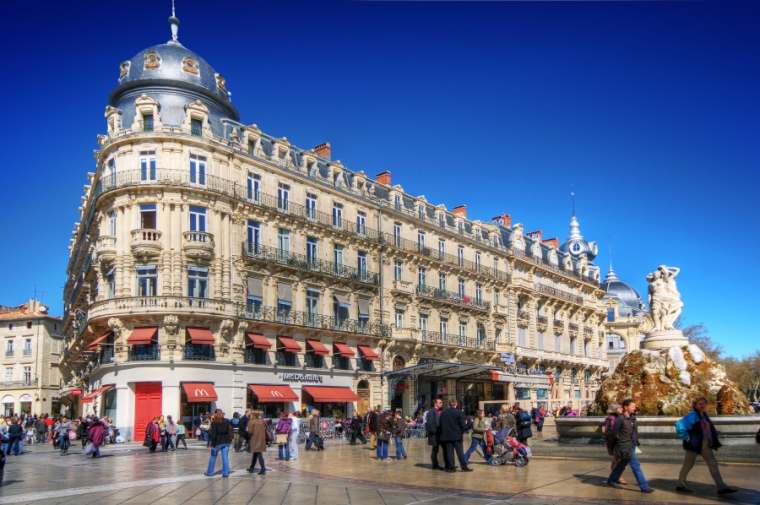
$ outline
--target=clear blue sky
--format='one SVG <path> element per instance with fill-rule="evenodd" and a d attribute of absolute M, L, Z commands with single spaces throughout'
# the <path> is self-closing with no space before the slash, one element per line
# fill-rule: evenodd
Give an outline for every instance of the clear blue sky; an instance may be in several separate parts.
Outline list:
<path fill-rule="evenodd" d="M 725 2 L 456 3 L 195 1 L 179 0 L 180 40 L 224 74 L 243 120 L 306 148 L 330 140 L 336 157 L 350 168 L 371 174 L 387 168 L 408 191 L 450 206 L 466 202 L 470 216 L 486 219 L 506 211 L 530 230 L 542 228 L 546 236 L 567 235 L 571 189 L 578 193 L 578 213 L 584 235 L 601 243 L 599 262 L 605 273 L 611 248 L 617 273 L 645 294 L 644 275 L 661 262 L 680 266 L 686 322 L 703 322 L 729 353 L 740 356 L 758 349 L 758 325 L 760 156 L 760 3 L 732 4 Z M 116 83 L 119 62 L 148 46 L 168 40 L 168 0 L 132 0 L 128 2 L 83 1 L 58 3 L 5 1 L 0 6 L 3 77 L 0 86 L 3 143 L 0 223 L 5 234 L 0 256 L 4 268 L 0 304 L 18 304 L 38 290 L 56 313 L 61 313 L 68 241 L 88 171 L 94 170 L 95 135 L 104 131 L 103 106 Z"/>

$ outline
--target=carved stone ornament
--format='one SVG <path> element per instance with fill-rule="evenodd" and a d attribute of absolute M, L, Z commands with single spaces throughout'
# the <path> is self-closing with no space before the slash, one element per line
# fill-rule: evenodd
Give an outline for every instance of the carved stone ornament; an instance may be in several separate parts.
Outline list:
<path fill-rule="evenodd" d="M 125 61 L 120 64 L 119 73 L 119 80 L 122 80 L 128 76 L 129 74 L 130 69 L 131 65 L 131 61 Z"/>
<path fill-rule="evenodd" d="M 225 341 L 230 342 L 233 334 L 234 325 L 235 325 L 234 321 L 230 319 L 226 319 L 221 322 L 219 330 L 221 336 Z"/>
<path fill-rule="evenodd" d="M 161 64 L 161 57 L 157 52 L 153 51 L 149 51 L 144 54 L 144 70 L 154 70 L 159 68 Z"/>
<path fill-rule="evenodd" d="M 182 71 L 194 75 L 199 75 L 199 62 L 195 59 L 191 57 L 187 56 L 182 59 Z"/>
<path fill-rule="evenodd" d="M 110 318 L 107 322 L 108 327 L 110 328 L 117 340 L 120 339 L 126 330 L 126 328 L 123 323 L 119 318 Z"/>
<path fill-rule="evenodd" d="M 219 92 L 226 94 L 227 93 L 226 82 L 225 78 L 220 74 L 216 72 L 215 77 L 216 85 Z"/>
<path fill-rule="evenodd" d="M 178 332 L 179 328 L 179 320 L 178 316 L 171 314 L 164 316 L 163 322 L 163 326 L 166 333 L 170 336 L 176 336 Z"/>

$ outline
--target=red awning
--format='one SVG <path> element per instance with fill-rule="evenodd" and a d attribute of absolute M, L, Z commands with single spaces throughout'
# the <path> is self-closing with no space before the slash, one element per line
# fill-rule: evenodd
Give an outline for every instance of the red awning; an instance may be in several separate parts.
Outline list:
<path fill-rule="evenodd" d="M 130 335 L 127 340 L 127 345 L 147 345 L 151 344 L 153 339 L 156 335 L 159 327 L 139 327 L 133 329 Z"/>
<path fill-rule="evenodd" d="M 252 333 L 247 333 L 246 335 L 251 342 L 253 347 L 266 350 L 270 348 L 271 344 L 267 338 L 264 335 Z"/>
<path fill-rule="evenodd" d="M 366 360 L 372 361 L 379 360 L 380 358 L 376 351 L 368 346 L 363 345 L 359 345 L 358 348 L 361 353 Z"/>
<path fill-rule="evenodd" d="M 115 386 L 112 385 L 106 385 L 98 388 L 87 394 L 81 397 L 81 403 L 89 403 L 93 402 L 95 398 L 104 393 L 110 390 Z"/>
<path fill-rule="evenodd" d="M 342 343 L 334 343 L 334 345 L 337 349 L 339 354 L 344 357 L 348 358 L 353 357 L 355 356 L 355 352 L 347 345 Z"/>
<path fill-rule="evenodd" d="M 259 403 L 277 403 L 294 401 L 298 401 L 300 399 L 293 390 L 287 385 L 260 385 L 250 384 L 249 389 L 257 396 Z"/>
<path fill-rule="evenodd" d="M 493 381 L 500 382 L 509 382 L 509 377 L 504 372 L 497 370 L 491 370 L 489 371 L 490 375 L 490 379 Z"/>
<path fill-rule="evenodd" d="M 108 338 L 112 333 L 111 331 L 107 331 L 100 336 L 98 337 L 89 344 L 87 348 L 89 351 L 93 351 L 97 350 L 98 346 Z"/>
<path fill-rule="evenodd" d="M 307 340 L 307 343 L 311 348 L 315 354 L 322 356 L 327 356 L 331 353 L 328 348 L 318 340 Z"/>
<path fill-rule="evenodd" d="M 279 336 L 278 338 L 280 342 L 287 352 L 296 353 L 301 352 L 301 347 L 297 341 L 290 337 L 284 336 Z"/>
<path fill-rule="evenodd" d="M 186 394 L 188 403 L 202 403 L 216 401 L 218 400 L 218 396 L 212 383 L 183 383 L 182 386 Z"/>
<path fill-rule="evenodd" d="M 73 389 L 66 390 L 62 392 L 61 393 L 61 397 L 70 396 L 81 396 L 82 392 L 80 388 L 71 388 Z"/>
<path fill-rule="evenodd" d="M 354 402 L 359 400 L 359 398 L 350 388 L 346 387 L 309 386 L 304 386 L 303 390 L 311 396 L 315 403 L 341 403 Z"/>
<path fill-rule="evenodd" d="M 215 340 L 212 332 L 207 328 L 199 328 L 189 327 L 186 329 L 192 344 L 198 344 L 213 345 Z"/>

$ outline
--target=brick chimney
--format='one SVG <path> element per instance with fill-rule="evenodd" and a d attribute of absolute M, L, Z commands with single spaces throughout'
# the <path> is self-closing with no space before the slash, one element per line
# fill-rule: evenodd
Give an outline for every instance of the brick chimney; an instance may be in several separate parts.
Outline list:
<path fill-rule="evenodd" d="M 511 215 L 506 213 L 504 213 L 504 214 L 496 216 L 491 220 L 498 224 L 500 220 L 501 222 L 501 226 L 505 228 L 507 228 L 511 227 L 512 221 Z"/>
<path fill-rule="evenodd" d="M 467 215 L 466 205 L 462 204 L 453 208 L 451 212 L 455 215 L 466 219 Z"/>
<path fill-rule="evenodd" d="M 325 142 L 316 146 L 312 149 L 318 156 L 330 160 L 331 158 L 331 145 L 329 142 Z"/>
<path fill-rule="evenodd" d="M 543 243 L 553 248 L 554 249 L 559 249 L 559 239 L 555 237 L 553 238 L 547 239 L 543 241 Z"/>
<path fill-rule="evenodd" d="M 392 181 L 391 176 L 391 172 L 387 170 L 385 170 L 375 175 L 375 181 L 380 184 L 388 186 L 390 186 Z"/>

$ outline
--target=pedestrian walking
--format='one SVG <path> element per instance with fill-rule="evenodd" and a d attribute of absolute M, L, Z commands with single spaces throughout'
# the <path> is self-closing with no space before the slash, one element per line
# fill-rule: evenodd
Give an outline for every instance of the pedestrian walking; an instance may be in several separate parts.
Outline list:
<path fill-rule="evenodd" d="M 39 443 L 44 443 L 47 439 L 47 435 L 48 427 L 45 421 L 46 417 L 42 416 L 36 420 L 35 424 L 36 442 Z"/>
<path fill-rule="evenodd" d="M 177 450 L 176 449 L 176 443 L 177 425 L 174 421 L 171 415 L 168 415 L 166 421 L 166 442 L 167 448 L 173 451 Z"/>
<path fill-rule="evenodd" d="M 467 466 L 467 462 L 464 456 L 463 445 L 463 437 L 466 427 L 466 423 L 464 415 L 461 410 L 457 408 L 457 400 L 450 400 L 448 408 L 444 409 L 440 416 L 439 422 L 440 426 L 440 441 L 444 443 L 445 447 L 445 462 L 447 465 L 445 469 L 448 472 L 456 472 L 456 467 L 454 461 L 454 456 L 455 452 L 462 472 L 469 472 L 473 470 Z"/>
<path fill-rule="evenodd" d="M 528 445 L 528 438 L 532 438 L 531 424 L 532 422 L 530 414 L 520 407 L 519 403 L 515 403 L 513 407 L 513 414 L 515 418 L 516 428 L 516 437 L 519 442 L 525 445 Z"/>
<path fill-rule="evenodd" d="M 391 435 L 392 437 L 393 420 L 389 411 L 386 411 L 379 414 L 377 419 L 375 435 L 376 443 L 376 456 L 379 462 L 385 462 L 388 458 L 388 451 Z"/>
<path fill-rule="evenodd" d="M 252 453 L 252 458 L 251 463 L 247 471 L 250 473 L 254 473 L 257 461 L 260 463 L 260 468 L 259 475 L 266 475 L 266 469 L 264 457 L 267 447 L 267 437 L 268 431 L 266 426 L 262 419 L 260 411 L 253 411 L 250 415 L 250 419 L 247 425 L 247 432 L 249 436 L 249 446 Z"/>
<path fill-rule="evenodd" d="M 485 438 L 485 433 L 488 428 L 486 422 L 484 410 L 478 410 L 475 418 L 472 423 L 471 444 L 464 456 L 465 461 L 468 463 L 472 454 L 479 448 L 482 450 L 484 459 L 488 462 L 490 460 L 490 456 L 488 453 Z"/>
<path fill-rule="evenodd" d="M 209 476 L 214 475 L 217 456 L 220 453 L 222 461 L 222 477 L 225 478 L 229 477 L 230 471 L 229 452 L 229 448 L 232 441 L 233 429 L 229 420 L 224 417 L 224 413 L 221 409 L 217 409 L 212 417 L 208 433 L 210 449 L 210 454 L 207 469 L 204 475 Z"/>
<path fill-rule="evenodd" d="M 83 449 L 85 448 L 88 441 L 88 435 L 89 423 L 87 418 L 80 418 L 77 428 L 77 435 L 81 442 L 82 448 Z"/>
<path fill-rule="evenodd" d="M 630 465 L 642 493 L 650 493 L 654 491 L 649 485 L 641 469 L 636 453 L 636 449 L 638 445 L 638 436 L 635 415 L 636 405 L 631 399 L 625 399 L 622 404 L 622 414 L 618 416 L 612 429 L 613 452 L 617 463 L 607 479 L 607 484 L 612 487 L 617 487 L 620 483 L 620 477 L 628 464 Z"/>
<path fill-rule="evenodd" d="M 70 435 L 72 427 L 72 423 L 67 417 L 63 416 L 60 420 L 58 426 L 57 434 L 58 442 L 58 446 L 60 450 L 60 454 L 63 456 L 67 454 L 70 446 Z"/>
<path fill-rule="evenodd" d="M 613 429 L 618 417 L 622 414 L 622 406 L 616 403 L 611 403 L 608 407 L 606 419 L 602 423 L 601 428 L 604 438 L 608 454 L 611 459 L 610 471 L 614 470 L 618 460 L 615 458 L 614 449 L 615 441 L 613 435 Z M 627 484 L 627 483 L 622 476 L 617 479 L 620 484 Z"/>
<path fill-rule="evenodd" d="M 356 445 L 357 439 L 361 441 L 362 444 L 366 444 L 367 442 L 362 429 L 362 425 L 363 425 L 361 417 L 355 412 L 352 417 L 349 424 L 350 440 L 350 445 Z"/>
<path fill-rule="evenodd" d="M 24 434 L 24 430 L 21 419 L 14 417 L 11 419 L 7 429 L 7 445 L 6 454 L 11 456 L 11 453 L 16 456 L 23 452 L 22 446 Z"/>
<path fill-rule="evenodd" d="M 440 419 L 443 409 L 443 400 L 439 398 L 434 401 L 433 408 L 425 414 L 425 429 L 429 446 L 431 447 L 431 461 L 433 470 L 442 470 L 448 467 L 445 450 L 443 450 L 444 466 L 439 465 L 438 454 L 443 447 L 440 438 Z"/>
<path fill-rule="evenodd" d="M 280 416 L 275 427 L 275 432 L 276 442 L 278 446 L 278 459 L 286 461 L 290 460 L 289 443 L 289 438 L 292 427 L 292 420 L 286 411 L 283 411 Z"/>
<path fill-rule="evenodd" d="M 320 411 L 317 409 L 313 409 L 309 421 L 309 437 L 305 449 L 310 450 L 312 446 L 316 451 L 324 450 L 324 444 L 321 435 L 321 422 Z"/>
<path fill-rule="evenodd" d="M 184 424 L 180 422 L 181 423 L 176 423 L 176 430 L 175 449 L 179 449 L 179 445 L 181 442 L 185 450 L 189 449 L 188 448 L 186 442 L 186 428 Z"/>
<path fill-rule="evenodd" d="M 377 441 L 376 436 L 378 426 L 377 426 L 380 413 L 381 413 L 381 407 L 382 406 L 378 405 L 367 414 L 366 424 L 369 436 L 369 450 L 375 450 L 377 445 Z"/>
<path fill-rule="evenodd" d="M 105 440 L 107 432 L 107 428 L 103 422 L 97 418 L 93 418 L 89 424 L 88 433 L 88 441 L 83 454 L 86 456 L 91 454 L 93 458 L 100 457 L 100 448 L 103 444 Z"/>
<path fill-rule="evenodd" d="M 146 427 L 145 434 L 145 438 L 143 444 L 144 446 L 149 448 L 149 452 L 155 452 L 160 441 L 160 428 L 158 420 L 160 418 L 156 417 L 150 421 Z"/>
<path fill-rule="evenodd" d="M 546 415 L 546 411 L 544 407 L 540 406 L 531 410 L 531 418 L 533 423 L 536 428 L 536 432 L 541 435 Z"/>
<path fill-rule="evenodd" d="M 300 412 L 294 411 L 291 415 L 291 430 L 289 436 L 288 442 L 290 461 L 294 461 L 298 459 L 299 453 L 298 440 L 300 433 L 300 425 L 301 417 Z"/>
<path fill-rule="evenodd" d="M 402 459 L 408 459 L 404 445 L 404 440 L 406 432 L 407 424 L 406 420 L 403 417 L 401 409 L 397 409 L 393 420 L 392 431 L 395 447 L 396 461 L 400 461 Z"/>
<path fill-rule="evenodd" d="M 675 424 L 677 437 L 682 440 L 685 452 L 683 465 L 680 471 L 678 483 L 676 490 L 683 493 L 693 493 L 692 489 L 687 486 L 687 476 L 695 464 L 697 456 L 701 455 L 706 464 L 715 483 L 719 495 L 734 493 L 737 489 L 726 485 L 722 478 L 714 452 L 718 450 L 722 445 L 719 441 L 717 432 L 707 412 L 708 400 L 702 396 L 692 403 L 692 411 Z"/>

